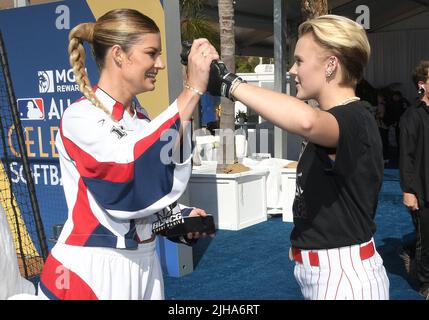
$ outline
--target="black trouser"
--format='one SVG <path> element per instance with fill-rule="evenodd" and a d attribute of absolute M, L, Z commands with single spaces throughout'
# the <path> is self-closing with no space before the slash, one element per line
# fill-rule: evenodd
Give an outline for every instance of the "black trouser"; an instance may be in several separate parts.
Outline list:
<path fill-rule="evenodd" d="M 398 123 L 395 127 L 395 136 L 398 150 L 399 152 L 400 144 L 400 127 Z"/>
<path fill-rule="evenodd" d="M 383 149 L 383 159 L 386 160 L 390 158 L 389 149 L 389 144 L 388 135 L 389 129 L 387 129 L 379 127 L 379 132 L 381 137 Z"/>
<path fill-rule="evenodd" d="M 429 203 L 426 203 L 425 207 L 419 210 L 412 213 L 413 220 L 416 230 L 416 236 L 415 259 L 417 267 L 417 271 L 418 279 L 422 287 L 425 288 L 429 286 Z"/>

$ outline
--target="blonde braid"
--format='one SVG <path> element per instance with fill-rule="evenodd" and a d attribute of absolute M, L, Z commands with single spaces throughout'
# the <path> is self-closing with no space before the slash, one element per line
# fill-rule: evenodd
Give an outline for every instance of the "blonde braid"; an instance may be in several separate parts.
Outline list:
<path fill-rule="evenodd" d="M 69 46 L 68 48 L 70 65 L 72 66 L 75 76 L 76 82 L 79 86 L 80 90 L 87 99 L 94 105 L 103 111 L 116 122 L 111 113 L 100 101 L 94 93 L 85 69 L 85 60 L 86 56 L 85 49 L 83 45 L 83 40 L 92 43 L 95 23 L 81 23 L 71 30 L 69 37 Z"/>

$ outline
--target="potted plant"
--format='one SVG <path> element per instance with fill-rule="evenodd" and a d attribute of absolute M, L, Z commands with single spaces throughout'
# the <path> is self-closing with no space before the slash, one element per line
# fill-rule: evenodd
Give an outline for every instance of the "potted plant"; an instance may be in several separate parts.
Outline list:
<path fill-rule="evenodd" d="M 235 117 L 236 121 L 240 124 L 243 124 L 248 121 L 248 119 L 247 112 L 243 111 L 241 111 L 241 110 L 237 112 Z"/>

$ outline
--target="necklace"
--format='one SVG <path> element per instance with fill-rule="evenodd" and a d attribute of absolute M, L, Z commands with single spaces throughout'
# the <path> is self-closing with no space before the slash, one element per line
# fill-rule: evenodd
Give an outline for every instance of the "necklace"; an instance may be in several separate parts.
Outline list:
<path fill-rule="evenodd" d="M 356 97 L 351 97 L 345 100 L 338 105 L 345 105 L 355 101 L 359 101 L 360 99 L 361 98 L 354 96 Z"/>

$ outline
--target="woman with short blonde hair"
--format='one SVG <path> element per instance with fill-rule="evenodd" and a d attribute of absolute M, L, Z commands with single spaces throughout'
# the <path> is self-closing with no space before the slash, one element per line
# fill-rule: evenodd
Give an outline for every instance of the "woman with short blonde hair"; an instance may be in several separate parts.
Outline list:
<path fill-rule="evenodd" d="M 364 29 L 354 21 L 340 16 L 326 15 L 305 22 L 299 26 L 299 37 L 295 51 L 295 62 L 289 72 L 296 77 L 297 98 L 237 81 L 230 96 L 256 111 L 265 119 L 282 128 L 305 138 L 297 169 L 297 185 L 293 208 L 294 218 L 294 228 L 291 234 L 292 247 L 289 256 L 296 262 L 294 273 L 305 299 L 389 299 L 389 281 L 381 258 L 376 249 L 373 237 L 376 229 L 374 221 L 383 175 L 382 145 L 375 120 L 367 109 L 368 103 L 360 100 L 355 93 L 356 85 L 362 77 L 370 55 L 370 46 Z M 312 108 L 303 101 L 311 99 L 316 100 L 320 108 Z"/>
<path fill-rule="evenodd" d="M 365 31 L 362 26 L 351 20 L 342 16 L 330 15 L 326 15 L 315 19 L 306 21 L 299 26 L 299 38 L 311 32 L 317 44 L 318 44 L 328 52 L 336 56 L 342 62 L 343 70 L 343 79 L 342 84 L 347 85 L 356 86 L 358 82 L 362 79 L 364 69 L 368 63 L 371 52 L 370 45 Z"/>

